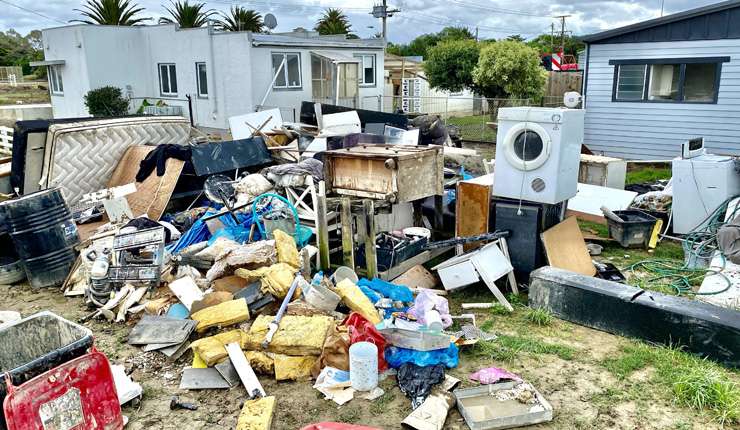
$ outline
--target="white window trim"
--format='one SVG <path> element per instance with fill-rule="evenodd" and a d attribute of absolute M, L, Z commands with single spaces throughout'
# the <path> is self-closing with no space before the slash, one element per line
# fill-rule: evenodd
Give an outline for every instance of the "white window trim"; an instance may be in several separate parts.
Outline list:
<path fill-rule="evenodd" d="M 270 62 L 271 66 L 270 70 L 272 70 L 272 59 L 273 55 L 281 55 L 285 61 L 282 71 L 285 79 L 286 85 L 283 86 L 277 85 L 277 79 L 273 85 L 273 89 L 282 90 L 288 90 L 301 89 L 303 88 L 302 81 L 302 60 L 300 52 L 271 52 L 270 57 Z M 290 55 L 296 55 L 298 59 L 298 85 L 291 85 L 288 74 L 288 61 L 287 57 Z M 271 78 L 275 76 L 275 72 L 271 73 Z"/>
<path fill-rule="evenodd" d="M 63 80 L 61 74 L 61 67 L 58 65 L 49 65 L 47 71 L 50 93 L 53 95 L 61 96 L 65 94 L 64 93 Z"/>
<path fill-rule="evenodd" d="M 360 73 L 358 73 L 359 77 L 359 87 L 377 87 L 377 58 L 376 54 L 354 54 L 354 57 L 360 59 Z M 372 63 L 374 82 L 372 83 L 364 83 L 364 57 L 372 57 Z"/>
<path fill-rule="evenodd" d="M 171 68 L 174 68 L 175 74 L 174 73 L 176 83 L 177 85 L 177 78 L 176 63 L 158 63 L 158 77 L 160 93 L 161 96 L 170 97 L 177 97 L 178 93 L 171 91 L 172 85 L 172 79 Z M 170 92 L 164 92 L 162 81 L 162 74 L 161 72 L 164 65 L 168 68 L 168 73 Z"/>
<path fill-rule="evenodd" d="M 196 93 L 198 98 L 204 99 L 208 99 L 208 92 L 210 88 L 208 86 L 208 68 L 206 62 L 195 62 L 196 70 Z M 206 83 L 206 87 L 207 93 L 201 93 L 201 88 L 200 67 L 201 65 L 205 67 Z"/>

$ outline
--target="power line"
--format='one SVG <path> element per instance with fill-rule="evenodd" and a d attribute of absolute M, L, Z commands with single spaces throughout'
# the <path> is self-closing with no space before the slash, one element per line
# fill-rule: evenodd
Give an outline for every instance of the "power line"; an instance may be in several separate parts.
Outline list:
<path fill-rule="evenodd" d="M 511 14 L 518 15 L 535 17 L 550 18 L 550 15 L 542 15 L 529 12 L 510 9 L 492 6 L 483 5 L 475 3 L 458 0 L 449 0 L 450 2 L 458 4 L 463 6 L 494 12 L 505 14 Z"/>
<path fill-rule="evenodd" d="M 29 9 L 19 5 L 10 2 L 6 0 L 0 0 L 1 3 L 4 3 L 11 6 L 16 8 L 36 15 L 47 19 L 53 21 L 63 24 L 68 24 L 68 23 L 52 17 L 43 14 L 37 11 Z"/>
<path fill-rule="evenodd" d="M 433 23 L 439 25 L 461 25 L 474 27 L 478 27 L 479 29 L 497 33 L 508 33 L 533 34 L 539 34 L 538 32 L 534 32 L 519 28 L 510 28 L 473 24 L 466 23 L 460 20 L 453 20 L 417 12 L 413 12 L 413 16 L 404 14 L 402 16 L 406 19 L 419 22 Z M 426 18 L 426 20 L 419 19 L 417 16 Z"/>

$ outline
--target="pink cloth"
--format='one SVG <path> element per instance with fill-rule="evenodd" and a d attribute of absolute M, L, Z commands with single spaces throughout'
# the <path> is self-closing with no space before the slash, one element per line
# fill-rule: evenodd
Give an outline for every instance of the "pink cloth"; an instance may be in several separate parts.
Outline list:
<path fill-rule="evenodd" d="M 500 368 L 492 367 L 488 368 L 482 369 L 470 375 L 470 380 L 477 381 L 484 385 L 497 383 L 502 380 L 522 381 L 522 379 L 517 375 Z"/>

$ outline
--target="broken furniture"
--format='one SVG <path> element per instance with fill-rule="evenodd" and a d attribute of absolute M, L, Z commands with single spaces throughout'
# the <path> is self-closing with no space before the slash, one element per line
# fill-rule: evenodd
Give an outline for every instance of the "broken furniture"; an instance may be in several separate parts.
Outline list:
<path fill-rule="evenodd" d="M 472 179 L 457 182 L 456 198 L 455 237 L 466 237 L 489 232 L 491 222 L 491 203 L 494 177 L 493 173 Z M 476 244 L 465 244 L 462 248 L 466 251 L 474 248 Z"/>
<path fill-rule="evenodd" d="M 133 283 L 154 286 L 158 286 L 164 259 L 164 250 L 165 232 L 164 227 L 155 227 L 148 229 L 120 233 L 115 236 L 112 251 L 111 265 L 108 270 L 108 281 L 115 285 L 122 285 L 126 283 Z"/>
<path fill-rule="evenodd" d="M 740 315 L 737 311 L 698 301 L 645 290 L 631 286 L 582 275 L 551 267 L 544 267 L 532 273 L 529 294 L 529 306 L 533 308 L 543 308 L 551 312 L 557 317 L 568 321 L 611 333 L 679 347 L 684 347 L 689 351 L 736 368 L 740 366 Z"/>
<path fill-rule="evenodd" d="M 513 308 L 495 284 L 496 280 L 508 274 L 508 282 L 513 292 L 518 295 L 518 289 L 513 274 L 513 268 L 503 249 L 507 248 L 505 239 L 501 238 L 474 251 L 454 257 L 436 266 L 432 269 L 437 271 L 442 281 L 444 288 L 449 291 L 454 291 L 482 280 L 500 303 L 508 309 L 513 312 Z"/>
<path fill-rule="evenodd" d="M 627 164 L 625 160 L 617 158 L 595 155 L 585 154 L 581 154 L 578 181 L 580 183 L 622 190 L 625 188 Z"/>
<path fill-rule="evenodd" d="M 417 147 L 386 145 L 364 145 L 355 147 L 325 152 L 325 177 L 327 189 L 341 195 L 387 200 L 392 203 L 413 201 L 434 195 L 443 195 L 443 155 L 441 147 Z"/>

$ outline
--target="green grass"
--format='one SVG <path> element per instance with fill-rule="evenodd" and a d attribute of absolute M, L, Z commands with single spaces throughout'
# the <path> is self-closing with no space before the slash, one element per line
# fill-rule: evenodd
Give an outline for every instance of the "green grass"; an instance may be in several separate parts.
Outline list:
<path fill-rule="evenodd" d="M 459 127 L 461 131 L 461 135 L 464 140 L 495 142 L 496 140 L 496 132 L 485 124 L 488 122 L 492 122 L 491 115 L 471 115 L 473 116 L 457 117 L 450 117 L 447 122 L 447 124 Z"/>
<path fill-rule="evenodd" d="M 523 336 L 499 335 L 498 339 L 494 341 L 481 341 L 476 344 L 470 352 L 475 356 L 481 358 L 485 358 L 507 362 L 511 362 L 521 354 L 542 355 L 540 354 L 554 355 L 564 360 L 572 360 L 577 352 L 574 348 L 564 345 L 545 342 L 531 337 Z"/>
<path fill-rule="evenodd" d="M 547 309 L 541 308 L 527 310 L 525 316 L 528 321 L 536 325 L 541 326 L 548 326 L 553 322 L 553 317 L 551 313 Z"/>
<path fill-rule="evenodd" d="M 632 184 L 653 183 L 659 180 L 670 179 L 672 175 L 670 166 L 666 167 L 642 166 L 629 171 L 626 173 L 626 184 L 628 185 Z"/>
<path fill-rule="evenodd" d="M 712 362 L 695 357 L 676 348 L 651 346 L 640 342 L 636 342 L 622 347 L 619 356 L 606 359 L 601 363 L 604 367 L 620 379 L 625 379 L 636 371 L 650 367 L 655 370 L 652 382 L 661 386 L 670 392 L 676 402 L 699 411 L 707 412 L 717 421 L 723 424 L 740 424 L 740 387 L 737 383 L 737 378 L 725 369 Z"/>
<path fill-rule="evenodd" d="M 491 315 L 508 315 L 512 313 L 503 305 L 499 303 L 495 303 L 490 309 L 489 311 Z"/>
<path fill-rule="evenodd" d="M 383 413 L 387 408 L 389 404 L 395 400 L 396 394 L 390 391 L 386 391 L 383 395 L 373 402 L 370 407 L 370 411 L 375 415 L 379 415 Z"/>

